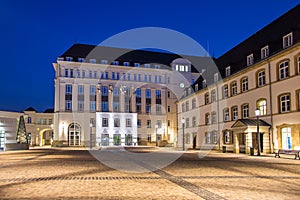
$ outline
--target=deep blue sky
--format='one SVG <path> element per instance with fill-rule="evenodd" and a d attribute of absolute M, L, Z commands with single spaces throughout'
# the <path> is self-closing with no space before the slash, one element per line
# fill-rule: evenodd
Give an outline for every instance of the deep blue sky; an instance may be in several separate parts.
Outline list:
<path fill-rule="evenodd" d="M 77 43 L 98 44 L 114 34 L 134 28 L 145 27 L 160 27 L 172 29 L 188 35 L 199 43 L 205 48 L 209 47 L 209 53 L 217 57 L 221 55 L 298 4 L 296 0 L 257 0 L 247 1 L 235 0 L 188 1 L 138 0 L 80 1 L 75 0 L 69 1 L 59 0 L 44 1 L 38 0 L 0 0 L 0 54 L 1 62 L 0 85 L 1 94 L 0 103 L 0 110 L 8 110 L 21 111 L 31 106 L 40 111 L 54 107 L 54 73 L 52 62 L 76 41 Z"/>

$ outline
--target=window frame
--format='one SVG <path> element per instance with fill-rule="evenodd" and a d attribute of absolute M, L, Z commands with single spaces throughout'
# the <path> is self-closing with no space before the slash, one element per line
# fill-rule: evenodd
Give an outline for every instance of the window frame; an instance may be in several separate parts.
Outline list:
<path fill-rule="evenodd" d="M 249 117 L 249 103 L 245 103 L 241 105 L 242 119 L 248 119 Z"/>
<path fill-rule="evenodd" d="M 289 93 L 284 93 L 278 96 L 279 108 L 279 113 L 287 113 L 291 112 L 291 94 Z M 283 108 L 283 102 L 282 97 L 286 96 L 289 98 L 287 99 L 285 99 L 284 102 L 286 102 L 284 106 L 285 107 L 287 108 L 284 111 Z"/>

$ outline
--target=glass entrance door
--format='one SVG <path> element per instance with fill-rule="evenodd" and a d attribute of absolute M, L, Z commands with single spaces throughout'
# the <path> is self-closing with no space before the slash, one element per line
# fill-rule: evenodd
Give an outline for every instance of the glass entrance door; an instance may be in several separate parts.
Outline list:
<path fill-rule="evenodd" d="M 282 148 L 285 149 L 292 149 L 292 143 L 291 128 L 287 127 L 288 128 L 283 128 L 281 129 L 282 137 Z"/>

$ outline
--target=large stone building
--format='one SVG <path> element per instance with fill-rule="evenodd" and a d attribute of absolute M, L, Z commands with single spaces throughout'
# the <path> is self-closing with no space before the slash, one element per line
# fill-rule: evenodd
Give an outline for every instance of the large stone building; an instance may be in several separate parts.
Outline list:
<path fill-rule="evenodd" d="M 250 148 L 258 148 L 257 119 L 254 111 L 258 108 L 260 112 L 259 119 L 260 144 L 262 152 L 271 152 L 275 149 L 300 149 L 300 75 L 300 5 L 288 12 L 257 32 L 253 35 L 215 60 L 220 73 L 207 71 L 187 90 L 185 95 L 178 103 L 178 124 L 181 124 L 178 131 L 179 137 L 179 146 L 185 145 L 191 148 L 223 149 L 228 151 L 249 153 Z"/>
<path fill-rule="evenodd" d="M 61 55 L 53 65 L 55 70 L 55 101 L 54 124 L 54 146 L 95 146 L 118 145 L 173 145 L 177 137 L 176 102 L 182 95 L 184 87 L 193 83 L 199 76 L 198 69 L 210 62 L 211 58 L 205 57 L 181 56 L 175 54 L 140 50 L 132 50 L 80 44 L 75 44 Z"/>

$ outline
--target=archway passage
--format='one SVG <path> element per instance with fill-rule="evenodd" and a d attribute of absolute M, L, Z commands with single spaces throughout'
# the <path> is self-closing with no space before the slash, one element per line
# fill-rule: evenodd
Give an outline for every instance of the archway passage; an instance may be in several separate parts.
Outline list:
<path fill-rule="evenodd" d="M 81 144 L 81 138 L 82 140 L 81 132 L 81 128 L 79 124 L 77 124 L 73 123 L 69 125 L 68 130 L 68 145 L 71 146 L 80 146 Z"/>

